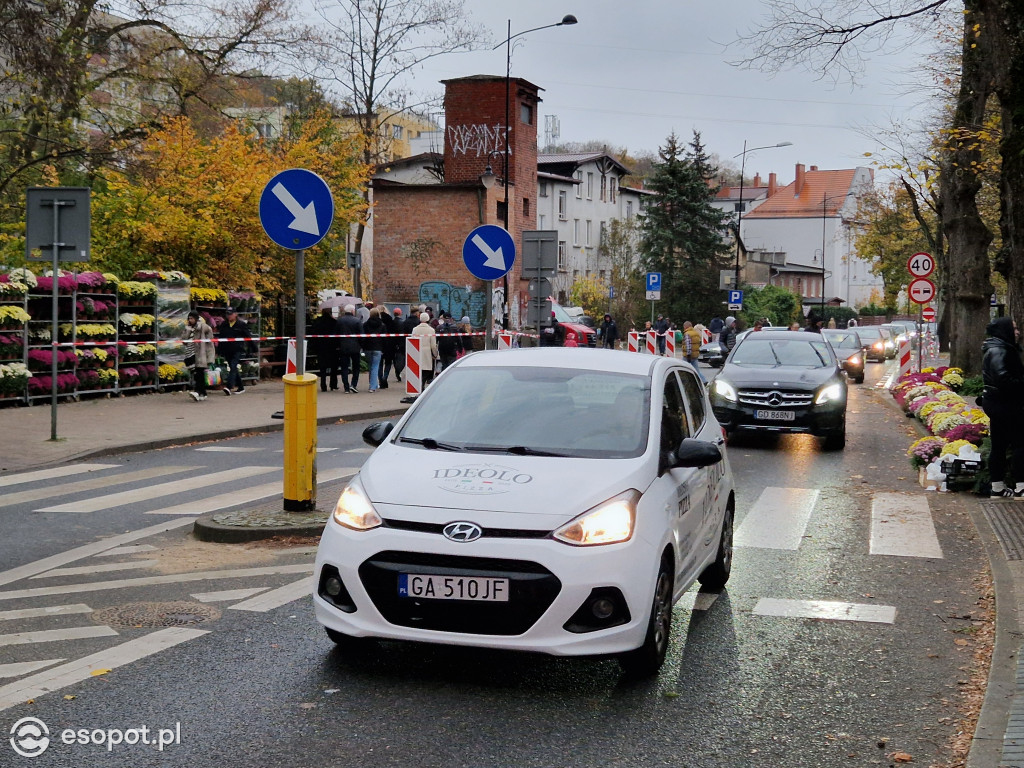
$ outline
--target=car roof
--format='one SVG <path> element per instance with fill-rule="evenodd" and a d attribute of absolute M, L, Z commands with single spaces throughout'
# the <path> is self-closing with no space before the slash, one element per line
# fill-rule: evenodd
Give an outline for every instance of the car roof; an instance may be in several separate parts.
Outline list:
<path fill-rule="evenodd" d="M 650 376 L 656 364 L 670 365 L 674 362 L 681 365 L 682 361 L 641 353 L 601 349 L 553 347 L 532 347 L 512 350 L 486 350 L 467 355 L 457 362 L 458 367 L 556 367 Z"/>
<path fill-rule="evenodd" d="M 817 334 L 805 331 L 775 330 L 762 329 L 755 334 L 751 333 L 746 336 L 745 339 L 753 338 L 762 339 L 776 340 L 780 339 L 785 340 L 792 340 L 796 337 L 800 337 L 796 340 L 805 340 L 812 341 Z"/>

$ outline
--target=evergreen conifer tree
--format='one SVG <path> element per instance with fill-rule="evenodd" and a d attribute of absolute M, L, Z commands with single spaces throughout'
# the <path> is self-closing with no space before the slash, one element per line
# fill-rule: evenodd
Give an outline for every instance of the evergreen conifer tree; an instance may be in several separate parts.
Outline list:
<path fill-rule="evenodd" d="M 641 250 L 645 269 L 662 273 L 662 301 L 656 313 L 671 317 L 679 326 L 686 320 L 705 323 L 714 315 L 722 312 L 725 295 L 719 288 L 719 271 L 727 266 L 725 257 L 729 249 L 723 238 L 730 215 L 711 206 L 711 202 L 719 189 L 710 183 L 718 174 L 703 146 L 699 132 L 694 131 L 693 139 L 684 151 L 674 133 L 669 136 L 664 147 L 659 150 L 660 162 L 656 164 L 647 186 L 659 195 L 647 208 L 642 227 Z"/>

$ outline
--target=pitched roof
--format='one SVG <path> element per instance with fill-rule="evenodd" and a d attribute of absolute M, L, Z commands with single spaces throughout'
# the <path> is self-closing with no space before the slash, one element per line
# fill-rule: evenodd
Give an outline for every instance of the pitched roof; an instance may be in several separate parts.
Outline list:
<path fill-rule="evenodd" d="M 587 162 L 598 161 L 603 161 L 618 169 L 622 173 L 627 175 L 632 172 L 618 160 L 607 152 L 598 151 L 583 153 L 545 154 L 538 154 L 538 166 L 572 166 L 574 169 Z"/>
<path fill-rule="evenodd" d="M 824 215 L 828 217 L 835 217 L 845 202 L 856 173 L 856 169 L 830 170 L 820 170 L 813 168 L 805 171 L 798 165 L 797 180 L 782 188 L 751 212 L 744 215 L 745 220 L 760 218 L 768 219 L 787 218 L 820 218 Z M 798 186 L 801 182 L 802 175 L 802 187 L 798 190 Z"/>
<path fill-rule="evenodd" d="M 742 189 L 742 196 L 743 200 L 755 200 L 767 195 L 769 188 L 768 186 L 756 186 L 744 185 Z M 740 198 L 740 187 L 738 186 L 722 186 L 716 195 L 716 199 L 723 200 L 733 199 L 738 201 Z"/>

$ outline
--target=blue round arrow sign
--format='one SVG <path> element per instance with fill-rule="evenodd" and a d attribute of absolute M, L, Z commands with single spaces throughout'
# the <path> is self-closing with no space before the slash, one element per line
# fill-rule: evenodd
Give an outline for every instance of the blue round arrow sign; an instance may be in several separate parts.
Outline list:
<path fill-rule="evenodd" d="M 280 172 L 269 181 L 261 195 L 259 209 L 261 223 L 268 236 L 277 244 L 286 249 L 297 250 L 309 248 L 320 242 L 327 234 L 332 224 L 334 216 L 333 198 L 326 182 L 316 173 L 303 169 L 294 168 Z"/>
<path fill-rule="evenodd" d="M 515 261 L 516 251 L 513 238 L 504 228 L 494 225 L 483 225 L 474 229 L 465 240 L 463 250 L 463 259 L 468 270 L 476 277 L 482 280 L 494 280 L 503 277 L 512 267 Z"/>

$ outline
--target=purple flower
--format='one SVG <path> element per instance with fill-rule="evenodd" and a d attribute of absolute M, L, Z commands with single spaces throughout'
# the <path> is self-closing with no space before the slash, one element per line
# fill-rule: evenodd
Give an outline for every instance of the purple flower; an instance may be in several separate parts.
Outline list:
<path fill-rule="evenodd" d="M 951 442 L 957 440 L 967 440 L 976 445 L 980 445 L 988 430 L 983 424 L 965 424 L 955 426 L 947 432 L 945 436 L 947 440 Z"/>

